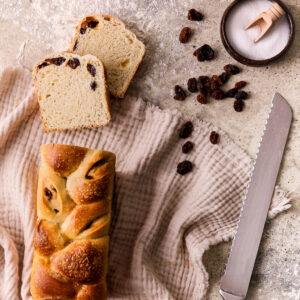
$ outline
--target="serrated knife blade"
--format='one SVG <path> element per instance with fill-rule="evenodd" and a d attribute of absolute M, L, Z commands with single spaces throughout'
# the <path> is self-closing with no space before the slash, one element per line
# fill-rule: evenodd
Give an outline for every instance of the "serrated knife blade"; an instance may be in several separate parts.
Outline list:
<path fill-rule="evenodd" d="M 288 103 L 279 93 L 275 93 L 272 103 L 270 113 L 264 131 L 248 188 L 241 213 L 237 231 L 233 240 L 229 257 L 224 275 L 221 279 L 220 288 L 220 293 L 225 300 L 240 300 L 245 299 L 254 265 L 272 197 L 290 127 L 292 119 L 292 112 Z"/>

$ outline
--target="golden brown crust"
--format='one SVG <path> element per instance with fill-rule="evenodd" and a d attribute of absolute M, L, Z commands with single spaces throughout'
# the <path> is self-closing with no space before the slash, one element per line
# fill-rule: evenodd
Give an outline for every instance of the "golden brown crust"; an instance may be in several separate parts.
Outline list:
<path fill-rule="evenodd" d="M 91 222 L 103 215 L 109 212 L 109 202 L 104 200 L 105 201 L 100 201 L 89 204 L 77 205 L 70 214 L 65 220 L 61 227 L 62 231 L 68 238 L 72 239 L 76 239 L 80 233 L 88 229 L 87 226 L 91 225 Z"/>
<path fill-rule="evenodd" d="M 52 263 L 53 269 L 68 279 L 74 282 L 84 284 L 89 284 L 96 283 L 103 280 L 106 273 L 107 267 L 108 239 L 108 236 L 100 239 L 79 241 L 74 242 L 62 250 L 53 254 Z"/>
<path fill-rule="evenodd" d="M 50 275 L 49 271 L 49 267 L 40 259 L 34 258 L 32 270 L 31 281 L 31 293 L 34 299 L 47 299 L 47 297 L 54 299 L 72 299 L 76 295 L 76 291 L 73 283 L 69 281 L 65 282 L 58 279 Z"/>
<path fill-rule="evenodd" d="M 37 223 L 34 238 L 34 247 L 41 255 L 48 256 L 52 254 L 54 252 L 63 248 L 65 241 L 61 235 L 59 231 L 59 227 L 55 224 L 50 223 L 45 220 L 39 220 Z"/>
<path fill-rule="evenodd" d="M 69 145 L 64 145 L 48 144 L 41 147 L 42 158 L 48 166 L 48 167 L 53 169 L 54 172 L 62 176 L 66 176 L 68 175 L 78 168 L 79 165 L 85 156 L 88 150 L 87 148 L 77 147 Z"/>
<path fill-rule="evenodd" d="M 31 279 L 31 292 L 34 300 L 47 299 L 59 299 L 74 300 L 97 299 L 102 300 L 106 299 L 106 284 L 105 280 L 108 264 L 108 256 L 110 213 L 111 202 L 113 191 L 115 160 L 115 155 L 109 152 L 73 146 L 49 144 L 41 147 L 41 155 L 42 159 L 40 168 L 37 200 L 38 218 L 34 239 L 34 255 Z M 83 189 L 79 192 L 77 186 Z"/>
<path fill-rule="evenodd" d="M 74 300 L 89 300 L 106 299 L 107 295 L 107 290 L 106 285 L 102 284 L 97 284 L 93 285 L 83 285 L 79 292 Z"/>
<path fill-rule="evenodd" d="M 85 204 L 100 200 L 105 199 L 112 193 L 113 187 L 112 177 L 113 175 L 111 171 L 115 163 L 115 157 L 109 153 L 104 151 L 100 151 L 91 153 L 85 157 L 84 163 L 73 173 L 70 176 L 67 183 L 67 188 L 71 197 L 75 203 L 80 204 Z"/>
<path fill-rule="evenodd" d="M 93 14 L 95 15 L 91 15 L 84 17 L 76 27 L 75 32 L 74 38 L 72 40 L 70 44 L 70 46 L 67 52 L 73 53 L 75 44 L 78 42 L 78 38 L 80 37 L 80 33 L 79 32 L 80 28 L 86 24 L 89 20 L 93 19 L 97 20 L 101 19 L 101 18 L 105 20 L 108 19 L 108 20 L 112 19 L 120 24 L 125 28 L 125 24 L 119 19 L 118 18 L 103 14 Z M 142 62 L 146 52 L 145 48 L 141 59 L 139 63 L 134 71 L 128 81 L 128 84 L 126 85 L 121 93 L 114 93 L 116 92 L 110 90 L 111 95 L 112 95 L 117 98 L 124 98 L 127 90 L 133 79 L 133 78 Z"/>

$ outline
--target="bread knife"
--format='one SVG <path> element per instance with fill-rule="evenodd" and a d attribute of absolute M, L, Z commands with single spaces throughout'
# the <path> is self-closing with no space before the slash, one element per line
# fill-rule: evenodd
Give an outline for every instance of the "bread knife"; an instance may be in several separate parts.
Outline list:
<path fill-rule="evenodd" d="M 233 240 L 229 257 L 225 272 L 221 279 L 220 288 L 220 293 L 225 300 L 241 300 L 245 299 L 259 246 L 276 182 L 292 119 L 292 111 L 288 103 L 279 93 L 275 93 L 272 103 L 270 113 L 265 126 L 264 133 L 261 140 L 258 154 L 257 154 L 250 181 L 241 212 L 237 231 Z"/>

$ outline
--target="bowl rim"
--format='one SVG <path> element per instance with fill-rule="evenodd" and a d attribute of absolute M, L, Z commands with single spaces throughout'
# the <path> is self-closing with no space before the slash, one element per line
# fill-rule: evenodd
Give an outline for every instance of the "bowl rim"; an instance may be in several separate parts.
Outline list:
<path fill-rule="evenodd" d="M 292 15 L 286 6 L 282 1 L 278 0 L 273 0 L 269 2 L 276 2 L 282 7 L 286 14 L 289 25 L 290 31 L 289 38 L 287 43 L 284 49 L 274 56 L 267 59 L 261 60 L 256 60 L 245 57 L 242 55 L 232 47 L 228 40 L 225 27 L 229 14 L 234 7 L 238 4 L 243 1 L 251 1 L 249 0 L 235 0 L 227 7 L 222 17 L 220 28 L 221 39 L 224 46 L 227 52 L 236 60 L 241 63 L 245 65 L 252 66 L 264 66 L 270 64 L 278 59 L 287 52 L 291 45 L 294 39 L 295 33 L 295 24 Z"/>

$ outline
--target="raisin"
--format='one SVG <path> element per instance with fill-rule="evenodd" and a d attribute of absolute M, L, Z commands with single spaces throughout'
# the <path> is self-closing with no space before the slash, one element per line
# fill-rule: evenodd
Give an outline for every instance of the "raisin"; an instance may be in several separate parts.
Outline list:
<path fill-rule="evenodd" d="M 80 67 L 80 63 L 79 59 L 75 58 L 71 59 L 69 59 L 68 63 L 67 61 L 67 65 L 73 69 L 76 69 L 79 65 Z"/>
<path fill-rule="evenodd" d="M 78 40 L 76 40 L 73 47 L 73 51 L 77 49 L 78 44 Z"/>
<path fill-rule="evenodd" d="M 181 127 L 179 131 L 179 137 L 182 138 L 188 138 L 191 134 L 193 130 L 193 125 L 191 121 L 188 121 L 184 123 Z"/>
<path fill-rule="evenodd" d="M 234 105 L 234 107 L 235 111 L 240 112 L 242 111 L 244 107 L 244 104 L 243 100 L 235 100 Z"/>
<path fill-rule="evenodd" d="M 80 34 L 84 34 L 86 32 L 86 28 L 80 28 Z"/>
<path fill-rule="evenodd" d="M 96 81 L 93 81 L 90 85 L 91 89 L 95 91 L 97 86 L 97 85 Z"/>
<path fill-rule="evenodd" d="M 214 81 L 216 81 L 219 85 L 220 87 L 223 83 L 223 82 L 219 76 L 217 75 L 213 75 L 211 80 Z"/>
<path fill-rule="evenodd" d="M 207 96 L 207 91 L 202 89 L 197 97 L 197 101 L 202 104 L 206 104 L 208 103 Z"/>
<path fill-rule="evenodd" d="M 222 85 L 223 85 L 223 83 L 219 76 L 217 75 L 213 75 L 211 79 L 210 91 L 211 90 L 215 90 Z"/>
<path fill-rule="evenodd" d="M 96 73 L 96 69 L 93 65 L 88 63 L 87 65 L 87 69 L 90 74 L 94 77 Z"/>
<path fill-rule="evenodd" d="M 44 67 L 49 65 L 49 63 L 48 62 L 44 62 L 39 65 L 38 66 L 39 70 L 40 69 Z"/>
<path fill-rule="evenodd" d="M 177 100 L 181 101 L 185 100 L 186 96 L 186 94 L 184 90 L 178 85 L 176 85 L 174 89 L 175 90 L 175 94 L 174 99 Z"/>
<path fill-rule="evenodd" d="M 205 89 L 211 88 L 210 87 L 210 78 L 207 76 L 199 76 L 197 82 L 197 84 L 198 90 Z"/>
<path fill-rule="evenodd" d="M 235 95 L 235 98 L 238 100 L 245 100 L 248 96 L 247 92 L 243 91 L 241 91 L 239 92 Z"/>
<path fill-rule="evenodd" d="M 191 152 L 194 146 L 194 143 L 190 142 L 192 141 L 187 141 L 187 142 L 183 144 L 182 148 L 182 152 L 184 153 L 188 153 Z"/>
<path fill-rule="evenodd" d="M 219 134 L 217 132 L 213 131 L 212 131 L 210 135 L 210 142 L 213 144 L 218 144 L 219 140 Z"/>
<path fill-rule="evenodd" d="M 212 93 L 212 97 L 217 100 L 222 100 L 224 97 L 224 92 L 222 90 L 218 89 L 214 90 Z"/>
<path fill-rule="evenodd" d="M 46 187 L 45 187 L 44 191 L 45 195 L 48 199 L 49 200 L 51 200 L 53 195 L 52 194 L 51 190 Z"/>
<path fill-rule="evenodd" d="M 247 83 L 244 81 L 240 81 L 236 83 L 235 82 L 235 87 L 236 89 L 240 89 L 246 86 Z"/>
<path fill-rule="evenodd" d="M 227 81 L 228 81 L 230 77 L 230 73 L 224 72 L 220 75 L 219 76 L 220 78 L 224 85 Z"/>
<path fill-rule="evenodd" d="M 197 82 L 196 78 L 190 78 L 187 83 L 188 89 L 190 92 L 194 93 L 198 91 Z"/>
<path fill-rule="evenodd" d="M 240 73 L 240 71 L 239 67 L 236 66 L 231 64 L 228 64 L 224 66 L 225 73 L 226 72 L 230 74 L 235 75 L 239 73 Z"/>
<path fill-rule="evenodd" d="M 179 175 L 184 175 L 192 171 L 193 166 L 191 162 L 187 160 L 186 160 L 182 162 L 180 162 L 177 166 L 177 173 L 181 174 Z"/>
<path fill-rule="evenodd" d="M 55 57 L 57 58 L 52 58 L 46 59 L 46 62 L 48 62 L 52 64 L 56 64 L 54 65 L 59 66 L 66 60 L 64 57 Z"/>
<path fill-rule="evenodd" d="M 204 45 L 197 49 L 193 54 L 195 56 L 196 56 L 198 61 L 212 60 L 214 57 L 215 56 L 214 51 L 209 45 L 205 44 Z"/>
<path fill-rule="evenodd" d="M 203 14 L 198 11 L 194 9 L 190 9 L 188 12 L 188 19 L 192 21 L 201 21 L 203 18 Z"/>
<path fill-rule="evenodd" d="M 235 96 L 238 92 L 239 91 L 235 88 L 233 88 L 229 90 L 225 93 L 225 97 L 230 97 L 231 98 L 235 97 Z"/>
<path fill-rule="evenodd" d="M 59 211 L 60 210 L 54 209 L 52 210 L 57 214 Z"/>
<path fill-rule="evenodd" d="M 179 41 L 182 43 L 187 43 L 189 40 L 192 34 L 192 32 L 191 28 L 187 27 L 184 27 L 181 31 L 179 37 Z"/>
<path fill-rule="evenodd" d="M 87 23 L 87 27 L 91 28 L 95 28 L 98 24 L 100 22 L 96 21 L 91 21 Z"/>

